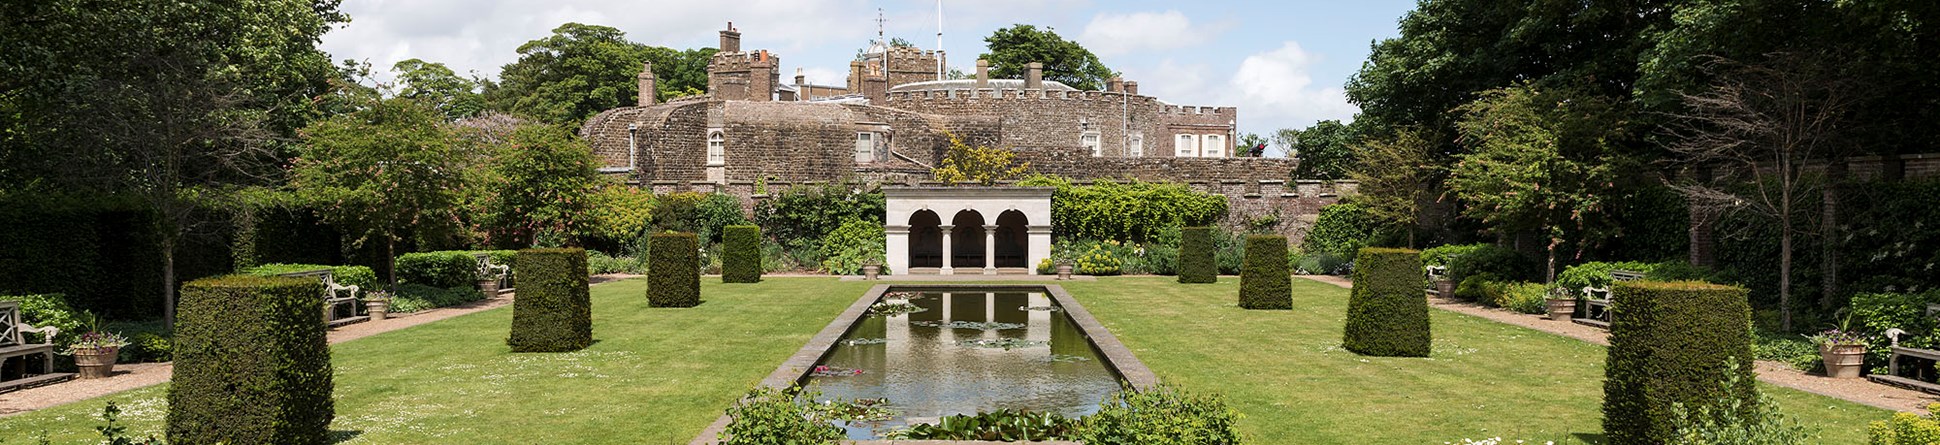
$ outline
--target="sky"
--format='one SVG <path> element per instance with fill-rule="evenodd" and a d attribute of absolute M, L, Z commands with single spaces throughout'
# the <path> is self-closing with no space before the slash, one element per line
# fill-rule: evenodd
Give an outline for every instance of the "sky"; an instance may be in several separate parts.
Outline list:
<path fill-rule="evenodd" d="M 942 45 L 950 66 L 972 72 L 977 55 L 988 52 L 983 39 L 998 29 L 1021 23 L 1045 27 L 1092 50 L 1109 67 L 1140 83 L 1140 92 L 1177 105 L 1239 107 L 1240 132 L 1265 134 L 1280 128 L 1303 128 L 1323 119 L 1351 120 L 1357 109 L 1346 100 L 1342 87 L 1367 57 L 1372 41 L 1396 36 L 1398 20 L 1416 5 L 1414 0 L 1150 1 L 1037 0 L 942 0 Z M 516 60 L 518 45 L 543 37 L 560 24 L 574 22 L 615 27 L 636 42 L 679 49 L 718 46 L 718 33 L 731 21 L 742 34 L 742 50 L 767 49 L 781 58 L 784 79 L 800 68 L 813 84 L 844 84 L 848 62 L 878 34 L 878 9 L 886 36 L 904 38 L 924 49 L 937 49 L 937 0 L 653 0 L 624 2 L 589 0 L 350 0 L 341 6 L 353 21 L 325 35 L 321 47 L 335 58 L 366 61 L 381 69 L 411 57 L 445 64 L 456 71 L 495 79 L 501 67 Z"/>

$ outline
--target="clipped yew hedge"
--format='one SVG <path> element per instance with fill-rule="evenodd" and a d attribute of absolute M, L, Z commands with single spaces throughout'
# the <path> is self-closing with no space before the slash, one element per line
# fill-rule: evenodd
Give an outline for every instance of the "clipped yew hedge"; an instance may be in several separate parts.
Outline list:
<path fill-rule="evenodd" d="M 1282 235 L 1253 235 L 1246 239 L 1245 254 L 1241 272 L 1240 298 L 1239 305 L 1246 309 L 1291 309 L 1291 275 L 1287 260 L 1287 239 Z"/>
<path fill-rule="evenodd" d="M 510 335 L 507 342 L 513 352 L 569 352 L 583 349 L 592 343 L 591 305 L 587 269 L 587 254 L 582 248 L 562 249 L 528 249 L 517 252 L 515 265 L 520 282 L 514 304 L 514 313 Z"/>
<path fill-rule="evenodd" d="M 1218 266 L 1216 261 L 1215 244 L 1211 227 L 1188 227 L 1181 230 L 1178 273 L 1178 283 L 1216 283 L 1218 275 Z"/>
<path fill-rule="evenodd" d="M 1699 282 L 1618 282 L 1612 290 L 1613 301 L 1605 384 L 1604 427 L 1610 445 L 1672 444 L 1678 440 L 1672 425 L 1672 405 L 1681 403 L 1695 411 L 1703 407 L 1717 407 L 1733 398 L 1747 404 L 1756 403 L 1754 368 L 1744 364 L 1753 359 L 1748 291 L 1742 288 Z M 1720 384 L 1734 368 L 1739 374 L 1736 387 L 1726 388 Z"/>
<path fill-rule="evenodd" d="M 1361 248 L 1356 257 L 1343 341 L 1345 349 L 1363 355 L 1389 357 L 1427 357 L 1431 351 L 1431 327 L 1426 296 L 1421 287 L 1422 265 L 1419 251 L 1389 248 Z"/>
<path fill-rule="evenodd" d="M 696 245 L 697 239 L 693 233 L 670 232 L 651 235 L 647 294 L 650 307 L 692 307 L 700 304 L 699 259 Z"/>
<path fill-rule="evenodd" d="M 170 444 L 332 444 L 328 428 L 334 416 L 332 368 L 323 319 L 322 284 L 315 279 L 234 275 L 192 281 L 182 287 L 175 333 L 174 372 L 167 396 L 166 437 Z"/>
<path fill-rule="evenodd" d="M 750 225 L 724 226 L 723 243 L 723 259 L 722 278 L 724 283 L 755 283 L 760 281 L 762 272 L 761 232 L 759 227 Z"/>

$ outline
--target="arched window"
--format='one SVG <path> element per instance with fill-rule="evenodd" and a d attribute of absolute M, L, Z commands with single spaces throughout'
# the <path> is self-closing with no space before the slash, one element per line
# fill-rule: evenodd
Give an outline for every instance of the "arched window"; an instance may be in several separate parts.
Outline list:
<path fill-rule="evenodd" d="M 721 166 L 725 164 L 724 153 L 724 145 L 725 139 L 723 130 L 718 129 L 713 129 L 708 132 L 707 147 L 707 166 Z"/>

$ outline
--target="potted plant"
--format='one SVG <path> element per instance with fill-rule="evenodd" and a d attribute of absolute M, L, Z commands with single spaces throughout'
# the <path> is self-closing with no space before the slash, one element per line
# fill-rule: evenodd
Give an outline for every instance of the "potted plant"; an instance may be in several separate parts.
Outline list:
<path fill-rule="evenodd" d="M 390 293 L 383 291 L 375 291 L 366 295 L 365 301 L 366 311 L 372 321 L 378 321 L 385 320 L 388 315 L 388 308 L 390 301 Z"/>
<path fill-rule="evenodd" d="M 1068 262 L 1060 262 L 1056 264 L 1056 272 L 1059 280 L 1070 280 L 1072 276 L 1074 265 Z"/>
<path fill-rule="evenodd" d="M 126 338 L 110 332 L 105 332 L 99 329 L 99 320 L 90 315 L 89 330 L 79 336 L 60 353 L 73 356 L 81 379 L 94 379 L 110 377 L 117 360 L 119 348 L 129 344 Z"/>
<path fill-rule="evenodd" d="M 1568 290 L 1561 288 L 1552 288 L 1548 293 L 1546 304 L 1549 318 L 1556 321 L 1569 321 L 1573 317 L 1577 304 L 1577 298 L 1570 294 Z"/>
<path fill-rule="evenodd" d="M 862 270 L 864 276 L 866 280 L 877 280 L 881 270 L 881 265 L 874 260 L 868 260 L 863 263 Z"/>
<path fill-rule="evenodd" d="M 499 288 L 498 287 L 499 274 L 489 270 L 479 270 L 476 275 L 477 288 L 488 298 L 497 296 Z"/>
<path fill-rule="evenodd" d="M 1819 346 L 1827 377 L 1842 379 L 1860 378 L 1868 343 L 1864 335 L 1840 329 L 1831 329 L 1808 337 Z"/>

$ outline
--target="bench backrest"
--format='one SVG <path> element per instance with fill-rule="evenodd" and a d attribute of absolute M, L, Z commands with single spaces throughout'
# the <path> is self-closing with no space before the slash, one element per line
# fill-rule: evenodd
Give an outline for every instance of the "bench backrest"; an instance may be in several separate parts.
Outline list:
<path fill-rule="evenodd" d="M 493 279 L 502 279 L 505 275 L 509 273 L 509 266 L 493 264 L 490 253 L 479 252 L 473 254 L 477 265 L 476 272 L 478 277 L 490 277 Z"/>
<path fill-rule="evenodd" d="M 339 286 L 334 281 L 334 272 L 328 268 L 308 271 L 293 272 L 278 274 L 276 276 L 283 277 L 306 278 L 314 278 L 320 280 L 324 288 L 324 293 L 322 296 L 327 300 L 334 298 L 337 290 L 346 286 Z"/>
<path fill-rule="evenodd" d="M 25 322 L 21 319 L 21 313 L 18 302 L 12 301 L 0 301 L 0 331 L 0 347 L 26 344 L 19 327 Z"/>
<path fill-rule="evenodd" d="M 1644 274 L 1638 272 L 1625 270 L 1613 270 L 1609 272 L 1609 274 L 1613 281 L 1636 281 L 1644 279 Z"/>

